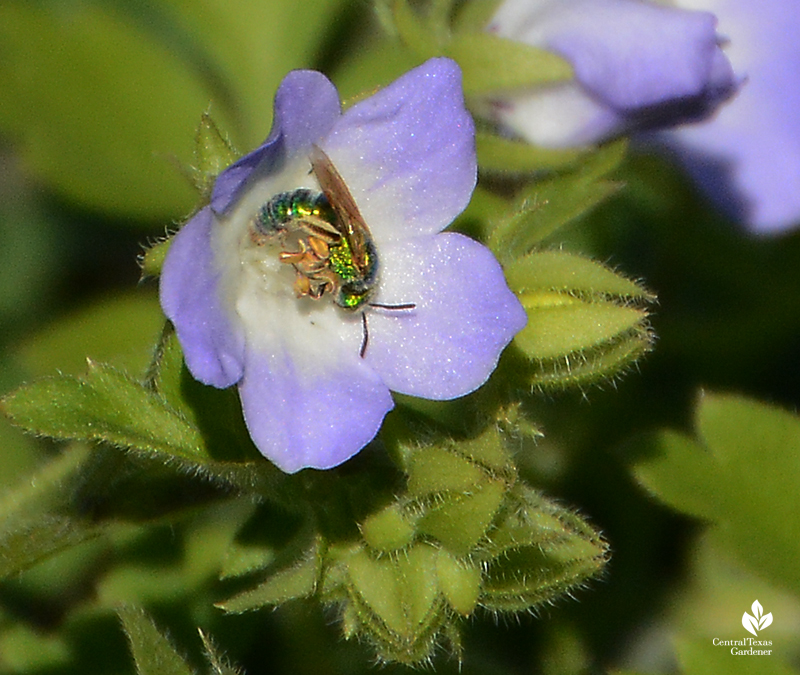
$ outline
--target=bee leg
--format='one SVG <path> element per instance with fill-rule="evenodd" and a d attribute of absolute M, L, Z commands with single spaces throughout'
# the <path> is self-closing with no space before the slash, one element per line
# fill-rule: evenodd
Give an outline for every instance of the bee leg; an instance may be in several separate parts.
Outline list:
<path fill-rule="evenodd" d="M 295 293 L 298 298 L 308 295 L 314 297 L 310 280 L 308 277 L 298 270 L 296 276 L 294 284 L 294 289 Z"/>
<path fill-rule="evenodd" d="M 361 312 L 363 333 L 362 343 L 359 352 L 359 356 L 364 359 L 369 337 L 368 329 L 366 312 Z"/>
<path fill-rule="evenodd" d="M 308 246 L 320 261 L 327 261 L 330 257 L 330 251 L 328 243 L 322 239 L 314 236 L 312 237 L 308 237 Z"/>

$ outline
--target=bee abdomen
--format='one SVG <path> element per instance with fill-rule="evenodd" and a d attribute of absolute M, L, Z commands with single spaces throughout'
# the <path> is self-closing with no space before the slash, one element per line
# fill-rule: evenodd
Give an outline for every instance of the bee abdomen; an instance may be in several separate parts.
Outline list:
<path fill-rule="evenodd" d="M 333 215 L 333 210 L 324 194 L 310 189 L 301 188 L 294 190 L 280 193 L 274 196 L 260 208 L 256 220 L 257 227 L 265 234 L 274 234 L 285 230 L 287 225 L 293 221 L 311 218 L 329 222 Z"/>

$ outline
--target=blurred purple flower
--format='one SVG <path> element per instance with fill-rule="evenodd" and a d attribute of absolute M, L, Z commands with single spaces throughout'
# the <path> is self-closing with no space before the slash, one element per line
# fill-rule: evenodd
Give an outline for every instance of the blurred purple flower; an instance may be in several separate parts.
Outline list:
<path fill-rule="evenodd" d="M 800 0 L 678 0 L 679 6 L 716 12 L 719 22 L 719 29 L 728 41 L 725 50 L 738 74 L 747 78 L 738 95 L 709 122 L 684 126 L 658 135 L 658 139 L 668 147 L 719 207 L 754 231 L 765 232 L 779 231 L 800 223 Z"/>
<path fill-rule="evenodd" d="M 223 171 L 216 181 L 210 204 L 197 213 L 175 236 L 163 267 L 160 290 L 163 309 L 176 328 L 188 368 L 199 381 L 221 388 L 237 384 L 248 429 L 259 451 L 286 472 L 336 466 L 355 454 L 374 437 L 393 404 L 390 390 L 431 399 L 451 399 L 481 387 L 495 367 L 501 351 L 526 322 L 525 312 L 506 284 L 500 266 L 487 248 L 460 234 L 440 232 L 468 205 L 476 178 L 473 123 L 463 104 L 460 71 L 450 59 L 433 59 L 342 114 L 335 86 L 320 73 L 298 70 L 287 75 L 276 93 L 273 129 L 264 144 Z M 295 296 L 295 270 L 278 259 L 285 242 L 266 242 L 254 232 L 254 215 L 275 195 L 300 188 L 320 190 L 309 161 L 314 144 L 322 149 L 341 175 L 371 232 L 380 264 L 373 304 L 414 306 L 401 310 L 365 305 L 355 313 L 336 305 L 328 292 L 321 299 Z M 368 346 L 363 353 L 365 330 L 361 314 L 368 314 Z"/>
<path fill-rule="evenodd" d="M 557 53 L 572 64 L 575 75 L 574 80 L 528 90 L 494 101 L 491 110 L 495 121 L 531 142 L 545 147 L 563 147 L 594 143 L 618 134 L 703 118 L 711 113 L 736 90 L 738 81 L 720 46 L 715 17 L 710 13 L 686 11 L 636 0 L 504 0 L 487 28 L 498 35 Z"/>

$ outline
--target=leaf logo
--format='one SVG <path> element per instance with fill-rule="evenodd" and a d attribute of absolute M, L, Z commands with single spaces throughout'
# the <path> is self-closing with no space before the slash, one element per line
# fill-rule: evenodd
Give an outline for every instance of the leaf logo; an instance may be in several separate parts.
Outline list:
<path fill-rule="evenodd" d="M 759 602 L 755 600 L 751 607 L 753 615 L 744 612 L 742 619 L 742 624 L 744 628 L 754 636 L 758 635 L 757 631 L 763 630 L 772 624 L 773 620 L 772 613 L 763 614 L 763 608 Z"/>

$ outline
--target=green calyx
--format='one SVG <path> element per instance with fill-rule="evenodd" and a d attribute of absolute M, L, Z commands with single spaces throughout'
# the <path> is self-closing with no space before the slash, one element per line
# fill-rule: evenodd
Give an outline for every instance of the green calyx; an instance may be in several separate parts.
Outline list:
<path fill-rule="evenodd" d="M 338 609 L 345 637 L 366 639 L 382 662 L 423 663 L 444 643 L 459 655 L 462 619 L 483 609 L 492 612 L 528 611 L 575 589 L 600 572 L 607 559 L 607 546 L 597 533 L 577 515 L 548 500 L 520 480 L 503 434 L 493 425 L 475 438 L 406 449 L 404 456 L 407 484 L 405 492 L 365 517 L 359 525 L 360 536 L 355 540 L 332 542 L 318 538 L 294 564 L 274 572 L 262 584 L 219 605 L 228 612 L 239 612 L 310 595 Z"/>

